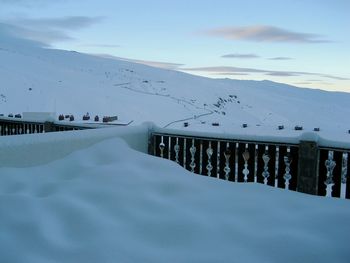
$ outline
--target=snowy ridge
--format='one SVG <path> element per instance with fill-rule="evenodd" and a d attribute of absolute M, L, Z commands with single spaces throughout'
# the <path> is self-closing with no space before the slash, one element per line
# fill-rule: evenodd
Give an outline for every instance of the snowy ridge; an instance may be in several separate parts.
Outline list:
<path fill-rule="evenodd" d="M 350 113 L 350 93 L 330 92 L 300 88 L 268 81 L 246 81 L 223 79 L 209 79 L 174 71 L 155 68 L 122 60 L 110 59 L 67 51 L 46 49 L 25 45 L 12 45 L 0 42 L 0 78 L 2 82 L 0 89 L 0 113 L 20 113 L 24 111 L 52 111 L 65 114 L 73 113 L 79 120 L 87 111 L 92 115 L 118 115 L 119 119 L 127 121 L 133 120 L 136 125 L 146 121 L 152 121 L 162 127 L 170 124 L 169 128 L 183 128 L 183 122 L 188 121 L 190 130 L 222 132 L 242 132 L 242 123 L 247 123 L 249 132 L 260 132 L 261 129 L 275 134 L 277 125 L 284 125 L 286 130 L 293 130 L 295 125 L 302 125 L 307 132 L 318 126 L 322 133 L 330 134 L 334 137 L 343 136 L 349 129 L 348 117 Z M 219 123 L 220 127 L 212 127 L 213 122 Z"/>

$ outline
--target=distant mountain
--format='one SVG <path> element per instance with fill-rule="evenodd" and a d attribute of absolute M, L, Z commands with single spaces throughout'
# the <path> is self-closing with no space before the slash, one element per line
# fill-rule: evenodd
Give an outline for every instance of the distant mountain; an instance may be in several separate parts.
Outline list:
<path fill-rule="evenodd" d="M 317 126 L 322 129 L 347 131 L 350 127 L 348 119 L 350 115 L 350 93 L 330 92 L 295 87 L 268 81 L 252 81 L 204 78 L 176 71 L 162 69 L 120 60 L 104 58 L 70 51 L 47 49 L 26 43 L 5 42 L 0 42 L 0 113 L 20 113 L 24 111 L 54 111 L 65 114 L 73 113 L 79 120 L 87 111 L 92 115 L 117 115 L 124 120 L 133 120 L 136 124 L 145 121 L 152 121 L 161 126 L 174 122 L 170 127 L 177 128 L 183 127 L 183 122 L 188 118 L 189 125 L 188 129 L 212 130 L 228 132 L 241 128 L 242 123 L 247 123 L 249 127 L 268 127 L 274 131 L 278 124 L 291 129 L 296 125 L 303 125 L 307 130 Z M 212 127 L 213 122 L 219 123 L 219 127 Z"/>

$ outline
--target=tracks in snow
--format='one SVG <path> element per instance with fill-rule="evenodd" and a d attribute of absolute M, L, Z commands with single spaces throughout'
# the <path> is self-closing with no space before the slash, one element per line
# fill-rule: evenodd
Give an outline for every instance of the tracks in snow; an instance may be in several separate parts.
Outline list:
<path fill-rule="evenodd" d="M 206 116 L 214 114 L 214 111 L 201 107 L 198 106 L 193 103 L 186 100 L 177 98 L 168 94 L 162 94 L 155 92 L 154 93 L 146 91 L 137 90 L 130 87 L 124 86 L 125 85 L 130 85 L 131 83 L 127 83 L 116 84 L 113 86 L 118 86 L 125 89 L 131 90 L 131 91 L 147 95 L 165 97 L 174 100 L 179 103 L 182 102 L 185 107 L 189 105 L 199 110 L 203 110 L 207 112 L 201 114 L 190 117 L 172 121 L 162 127 L 166 128 L 173 124 L 189 120 L 192 120 Z"/>

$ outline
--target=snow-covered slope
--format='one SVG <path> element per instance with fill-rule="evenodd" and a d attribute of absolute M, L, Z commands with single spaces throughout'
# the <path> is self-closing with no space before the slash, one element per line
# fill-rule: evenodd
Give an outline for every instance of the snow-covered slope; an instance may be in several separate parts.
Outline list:
<path fill-rule="evenodd" d="M 55 262 L 231 262 L 269 263 L 278 262 L 349 262 L 350 253 L 348 241 L 350 232 L 350 213 L 348 200 L 312 196 L 258 184 L 238 184 L 191 174 L 173 162 L 133 151 L 121 139 L 113 138 L 99 143 L 47 164 L 23 168 L 0 168 L 0 262 L 26 263 Z M 23 135 L 28 142 L 36 136 Z M 44 137 L 61 136 L 44 134 Z M 33 157 L 41 158 L 33 151 Z"/>
<path fill-rule="evenodd" d="M 350 128 L 347 119 L 350 114 L 350 94 L 300 88 L 267 81 L 244 81 L 224 79 L 217 80 L 195 76 L 180 72 L 155 68 L 126 61 L 110 59 L 68 51 L 44 49 L 39 47 L 0 42 L 0 113 L 20 113 L 24 111 L 54 111 L 65 114 L 74 113 L 79 120 L 87 111 L 92 115 L 117 115 L 123 120 L 134 120 L 135 124 L 145 121 L 152 121 L 161 126 L 174 122 L 170 127 L 183 127 L 183 122 L 175 122 L 179 120 L 190 118 L 188 129 L 227 131 L 239 129 L 242 123 L 248 123 L 248 128 L 257 127 L 268 127 L 276 131 L 276 125 L 285 125 L 288 130 L 297 125 L 302 125 L 308 129 L 319 127 L 323 130 L 337 130 L 344 134 Z M 212 122 L 218 122 L 221 127 L 212 127 Z"/>

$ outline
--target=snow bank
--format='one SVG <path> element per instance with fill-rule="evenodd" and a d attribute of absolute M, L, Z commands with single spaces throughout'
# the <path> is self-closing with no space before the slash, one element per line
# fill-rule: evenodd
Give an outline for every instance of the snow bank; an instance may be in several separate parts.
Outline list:
<path fill-rule="evenodd" d="M 130 127 L 114 127 L 92 130 L 85 130 L 47 133 L 41 134 L 32 134 L 16 136 L 4 136 L 0 137 L 0 167 L 20 167 L 33 166 L 46 163 L 61 158 L 78 149 L 82 149 L 108 138 L 117 137 L 123 138 L 133 149 L 147 153 L 148 149 L 148 131 L 152 124 L 146 123 L 141 125 Z"/>
<path fill-rule="evenodd" d="M 350 257 L 349 243 L 350 229 L 350 204 L 348 200 L 330 199 L 273 188 L 258 184 L 239 184 L 190 174 L 175 163 L 131 150 L 120 138 L 114 138 L 102 141 L 102 136 L 97 140 L 87 142 L 77 137 L 72 142 L 69 155 L 44 165 L 24 168 L 0 168 L 0 262 L 24 262 L 168 262 L 294 262 L 348 262 Z M 31 163 L 41 163 L 43 155 L 32 154 Z M 116 130 L 110 128 L 103 137 L 112 137 Z M 137 131 L 132 135 L 123 135 L 137 140 Z M 26 136 L 34 141 L 39 138 Z M 55 135 L 45 134 L 46 138 Z M 82 149 L 72 152 L 76 147 Z"/>

